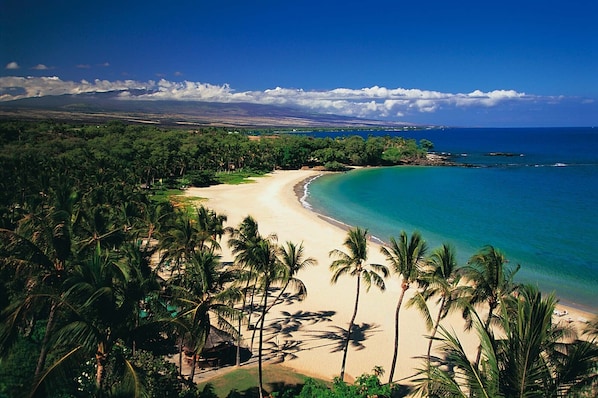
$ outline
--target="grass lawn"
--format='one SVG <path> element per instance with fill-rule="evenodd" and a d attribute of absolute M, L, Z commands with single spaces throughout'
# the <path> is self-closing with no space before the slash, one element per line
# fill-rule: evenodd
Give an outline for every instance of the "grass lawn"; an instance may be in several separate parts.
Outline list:
<path fill-rule="evenodd" d="M 195 213 L 195 209 L 200 206 L 202 201 L 206 199 L 196 197 L 186 196 L 184 190 L 174 189 L 164 189 L 155 191 L 152 196 L 152 200 L 159 203 L 162 202 L 171 202 L 175 208 L 185 209 L 191 217 Z"/>
<path fill-rule="evenodd" d="M 236 369 L 222 376 L 211 379 L 204 383 L 199 383 L 198 386 L 201 392 L 205 388 L 206 384 L 211 384 L 213 391 L 219 398 L 226 398 L 231 391 L 235 391 L 239 393 L 238 397 L 258 397 L 258 366 L 249 366 Z M 281 365 L 267 365 L 263 367 L 264 387 L 270 393 L 295 388 L 299 391 L 304 383 L 308 376 L 295 372 L 289 368 Z M 330 383 L 323 381 L 328 384 Z"/>
<path fill-rule="evenodd" d="M 255 182 L 247 178 L 254 177 L 261 177 L 265 175 L 254 172 L 232 172 L 230 173 L 222 172 L 216 174 L 216 178 L 220 183 L 225 184 L 230 184 L 235 185 L 247 183 L 252 183 Z"/>

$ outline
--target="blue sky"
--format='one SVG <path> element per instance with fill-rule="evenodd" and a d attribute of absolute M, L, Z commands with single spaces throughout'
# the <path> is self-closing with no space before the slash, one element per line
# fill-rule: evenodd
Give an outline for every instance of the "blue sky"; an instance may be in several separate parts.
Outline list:
<path fill-rule="evenodd" d="M 0 0 L 0 100 L 46 95 L 141 88 L 150 90 L 142 98 L 266 103 L 302 107 L 314 111 L 388 120 L 430 124 L 488 126 L 598 126 L 598 1 L 506 0 L 500 2 L 460 1 L 283 1 L 279 0 L 231 1 L 82 1 Z"/>

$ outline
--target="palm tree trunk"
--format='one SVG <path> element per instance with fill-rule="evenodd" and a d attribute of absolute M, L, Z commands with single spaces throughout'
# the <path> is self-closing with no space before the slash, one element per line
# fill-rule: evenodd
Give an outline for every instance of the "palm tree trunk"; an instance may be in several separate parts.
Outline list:
<path fill-rule="evenodd" d="M 267 307 L 266 312 L 267 314 L 273 306 L 276 305 L 277 302 L 284 293 L 290 282 L 287 282 L 281 291 L 272 303 Z M 251 343 L 251 348 L 253 348 L 253 344 L 256 330 L 255 327 L 252 334 Z M 261 315 L 260 317 L 257 322 L 258 323 L 262 322 L 261 321 Z M 267 305 L 267 301 L 266 303 L 265 301 L 264 306 Z"/>
<path fill-rule="evenodd" d="M 286 290 L 290 282 L 291 281 L 287 281 L 287 282 L 282 289 L 278 295 L 275 299 L 268 307 L 266 311 L 267 312 L 269 312 L 272 307 L 275 306 L 278 301 L 282 296 Z"/>
<path fill-rule="evenodd" d="M 262 310 L 262 314 L 260 324 L 259 344 L 258 351 L 258 362 L 259 384 L 259 396 L 263 398 L 263 377 L 262 360 L 263 340 L 263 336 L 264 324 L 266 312 L 266 305 L 264 305 Z M 267 302 L 268 289 L 266 286 L 265 293 L 265 302 Z"/>
<path fill-rule="evenodd" d="M 393 356 L 392 363 L 390 368 L 389 379 L 388 383 L 392 383 L 394 377 L 394 373 L 398 356 L 399 342 L 399 317 L 403 299 L 406 291 L 410 286 L 403 284 L 402 289 L 397 305 L 395 315 L 395 322 L 394 345 L 394 351 Z"/>
<path fill-rule="evenodd" d="M 428 346 L 427 355 L 427 359 L 428 365 L 429 367 L 431 356 L 431 351 L 432 345 L 435 335 L 437 332 L 444 308 L 446 300 L 444 296 L 441 301 L 441 302 L 438 314 L 430 339 Z"/>
<path fill-rule="evenodd" d="M 238 334 L 237 338 L 236 357 L 236 365 L 238 368 L 241 364 L 240 347 L 242 336 L 241 330 L 242 322 L 242 316 L 240 313 L 238 321 Z"/>
<path fill-rule="evenodd" d="M 182 378 L 183 372 L 182 362 L 183 352 L 183 338 L 184 337 L 180 336 L 179 345 L 179 376 L 181 376 Z"/>
<path fill-rule="evenodd" d="M 265 294 L 263 298 L 264 302 L 262 306 L 262 313 L 265 314 L 270 308 L 271 307 L 267 307 L 267 294 L 266 296 Z M 250 345 L 250 349 L 253 350 L 254 339 L 255 337 L 256 332 L 258 329 L 254 327 L 252 334 Z M 264 315 L 260 315 L 260 316 L 256 322 L 256 326 L 261 324 L 262 316 Z"/>
<path fill-rule="evenodd" d="M 100 342 L 97 349 L 96 356 L 96 367 L 97 365 L 96 374 L 96 388 L 101 391 L 102 382 L 104 374 L 106 358 L 105 345 L 101 342 Z"/>
<path fill-rule="evenodd" d="M 358 309 L 359 298 L 360 292 L 360 280 L 361 274 L 358 274 L 357 279 L 356 296 L 354 309 L 352 317 L 350 321 L 345 340 L 344 345 L 344 350 L 341 368 L 340 376 L 340 380 L 344 382 L 344 375 L 345 371 L 346 361 L 351 334 L 352 329 L 355 321 Z"/>
<path fill-rule="evenodd" d="M 240 347 L 242 335 L 241 332 L 242 320 L 242 316 L 245 311 L 245 309 L 247 301 L 247 292 L 249 288 L 249 279 L 246 284 L 245 288 L 243 292 L 243 299 L 241 309 L 241 314 L 239 315 L 238 328 L 238 335 L 236 353 L 236 365 L 237 367 L 241 365 L 240 358 Z"/>
<path fill-rule="evenodd" d="M 489 330 L 491 319 L 493 315 L 494 306 L 491 304 L 489 307 L 489 313 L 484 325 L 484 329 L 487 331 Z M 481 344 L 480 344 L 477 351 L 475 363 L 475 368 L 477 369 L 479 365 L 481 358 L 481 354 L 482 348 Z"/>
<path fill-rule="evenodd" d="M 192 383 L 193 382 L 193 378 L 194 379 L 197 362 L 197 353 L 195 352 L 193 352 L 190 375 L 189 379 Z"/>
<path fill-rule="evenodd" d="M 252 288 L 252 292 L 251 295 L 250 304 L 248 312 L 248 327 L 251 327 L 251 318 L 253 311 L 254 301 L 256 289 L 255 284 Z"/>
<path fill-rule="evenodd" d="M 35 380 L 38 380 L 45 366 L 45 363 L 48 351 L 48 347 L 49 341 L 54 324 L 55 315 L 58 307 L 58 302 L 53 302 L 51 306 L 46 324 L 46 328 L 43 340 L 42 341 L 41 348 L 36 367 L 34 377 Z"/>

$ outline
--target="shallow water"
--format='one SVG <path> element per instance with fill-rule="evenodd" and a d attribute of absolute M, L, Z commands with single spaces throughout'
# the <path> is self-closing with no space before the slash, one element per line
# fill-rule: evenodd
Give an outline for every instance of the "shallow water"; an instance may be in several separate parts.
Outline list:
<path fill-rule="evenodd" d="M 411 133 L 418 138 L 427 138 L 434 142 L 436 151 L 460 154 L 456 161 L 483 166 L 474 168 L 456 167 L 402 167 L 374 168 L 323 176 L 310 183 L 307 202 L 317 211 L 348 224 L 363 226 L 382 241 L 392 236 L 398 236 L 401 230 L 419 230 L 433 249 L 445 242 L 455 245 L 461 264 L 483 245 L 490 244 L 502 250 L 512 263 L 520 263 L 522 268 L 517 275 L 517 280 L 536 284 L 545 291 L 555 291 L 563 302 L 586 309 L 598 310 L 598 261 L 595 255 L 598 239 L 598 131 L 591 129 L 460 129 Z M 507 152 L 510 156 L 486 156 L 490 152 Z"/>

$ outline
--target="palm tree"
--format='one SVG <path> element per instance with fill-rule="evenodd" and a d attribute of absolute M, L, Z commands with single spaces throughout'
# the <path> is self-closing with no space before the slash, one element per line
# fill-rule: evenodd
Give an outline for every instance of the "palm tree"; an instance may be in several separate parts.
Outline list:
<path fill-rule="evenodd" d="M 202 250 L 208 244 L 210 251 L 220 250 L 219 242 L 225 232 L 230 231 L 230 228 L 225 228 L 224 224 L 227 220 L 227 216 L 223 214 L 218 214 L 214 211 L 202 205 L 196 209 L 197 221 L 197 228 L 201 237 L 199 244 L 199 249 Z"/>
<path fill-rule="evenodd" d="M 297 274 L 306 267 L 317 265 L 317 260 L 312 257 L 305 258 L 303 242 L 297 245 L 292 242 L 287 241 L 284 246 L 280 246 L 280 260 L 283 266 L 287 269 L 286 273 L 287 277 L 281 290 L 278 296 L 273 302 L 272 306 L 276 304 L 286 291 L 286 289 L 290 286 L 296 291 L 300 300 L 302 300 L 307 294 L 307 289 L 304 283 L 300 279 L 296 278 Z"/>
<path fill-rule="evenodd" d="M 394 373 L 398 356 L 399 342 L 399 317 L 401 308 L 405 293 L 410 287 L 412 283 L 421 281 L 422 268 L 425 264 L 425 258 L 427 250 L 427 245 L 419 232 L 415 231 L 409 239 L 405 231 L 401 231 L 398 242 L 393 236 L 390 240 L 390 248 L 382 247 L 381 251 L 389 262 L 394 273 L 402 278 L 401 291 L 396 307 L 395 316 L 394 351 L 389 376 L 389 383 L 393 382 Z"/>
<path fill-rule="evenodd" d="M 494 312 L 501 301 L 509 296 L 518 289 L 517 285 L 513 283 L 513 278 L 516 272 L 521 268 L 518 264 L 514 269 L 506 268 L 507 260 L 503 253 L 492 246 L 486 246 L 471 257 L 468 262 L 468 265 L 462 268 L 463 277 L 468 284 L 467 294 L 471 305 L 475 306 L 481 303 L 488 303 L 488 314 L 483 326 L 488 331 L 493 318 Z M 479 364 L 481 352 L 481 347 L 479 347 L 475 363 Z M 466 310 L 464 315 L 468 317 L 469 310 Z"/>
<path fill-rule="evenodd" d="M 11 266 L 18 274 L 26 275 L 27 287 L 21 301 L 13 307 L 5 325 L 1 343 L 3 347 L 9 344 L 17 326 L 41 306 L 34 303 L 50 303 L 46 315 L 46 324 L 34 377 L 39 378 L 45 365 L 51 336 L 54 331 L 56 317 L 60 304 L 58 297 L 62 294 L 62 284 L 68 272 L 68 263 L 73 257 L 73 225 L 79 196 L 67 182 L 61 180 L 50 190 L 50 195 L 43 197 L 50 202 L 43 201 L 37 210 L 33 210 L 20 220 L 15 231 L 4 229 L 0 230 L 2 241 L 0 248 L 0 255 L 2 266 Z"/>
<path fill-rule="evenodd" d="M 222 268 L 219 256 L 209 251 L 205 250 L 197 252 L 185 268 L 185 272 L 170 279 L 169 285 L 175 296 L 175 300 L 182 309 L 173 322 L 186 332 L 188 346 L 193 354 L 191 373 L 189 379 L 193 380 L 195 373 L 197 355 L 201 354 L 211 329 L 215 323 L 220 328 L 233 335 L 237 333 L 230 321 L 238 316 L 237 312 L 232 308 L 232 303 L 238 300 L 240 294 L 237 289 L 230 287 L 230 283 L 234 280 L 234 274 Z"/>
<path fill-rule="evenodd" d="M 243 219 L 238 228 L 229 230 L 230 237 L 228 243 L 235 258 L 235 262 L 238 267 L 238 278 L 239 282 L 244 284 L 243 290 L 243 297 L 241 305 L 241 312 L 243 313 L 247 304 L 247 296 L 250 290 L 252 291 L 250 309 L 247 324 L 251 326 L 251 318 L 255 288 L 256 274 L 256 266 L 255 249 L 259 241 L 263 239 L 258 229 L 258 223 L 253 217 L 248 216 Z M 240 367 L 241 324 L 242 319 L 241 316 L 238 321 L 238 328 L 239 332 L 237 346 L 236 365 Z M 271 235 L 269 238 L 273 239 L 276 235 Z"/>
<path fill-rule="evenodd" d="M 96 388 L 101 391 L 107 359 L 118 340 L 128 335 L 136 313 L 138 309 L 137 301 L 131 300 L 125 295 L 129 271 L 126 264 L 117 262 L 112 255 L 103 252 L 98 243 L 96 249 L 87 261 L 75 266 L 72 274 L 65 283 L 67 287 L 63 301 L 70 311 L 67 324 L 58 331 L 57 344 L 69 347 L 81 346 L 85 352 L 95 355 L 96 365 Z"/>
<path fill-rule="evenodd" d="M 430 395 L 431 390 L 435 396 L 470 397 L 548 397 L 581 396 L 590 390 L 596 378 L 595 363 L 598 358 L 598 346 L 592 342 L 577 340 L 571 328 L 552 323 L 552 315 L 557 301 L 553 294 L 543 298 L 537 288 L 530 285 L 523 285 L 518 296 L 507 297 L 499 303 L 500 313 L 496 315 L 497 339 L 492 330 L 488 330 L 473 308 L 472 323 L 481 341 L 482 359 L 479 365 L 469 360 L 458 338 L 441 327 L 440 333 L 444 341 L 442 348 L 446 362 L 441 364 L 446 366 L 428 367 L 421 371 L 422 378 L 416 381 L 416 392 Z"/>
<path fill-rule="evenodd" d="M 54 345 L 58 357 L 34 386 L 34 394 L 39 394 L 41 388 L 49 388 L 53 379 L 65 374 L 65 368 L 77 369 L 76 363 L 83 363 L 94 357 L 95 367 L 95 393 L 101 396 L 115 387 L 107 384 L 108 376 L 117 378 L 123 388 L 132 388 L 122 393 L 129 396 L 139 396 L 146 388 L 143 379 L 129 357 L 123 353 L 131 347 L 126 344 L 131 342 L 138 326 L 137 320 L 139 311 L 138 298 L 146 294 L 152 284 L 141 282 L 133 264 L 116 258 L 114 254 L 102 251 L 98 242 L 95 250 L 88 259 L 75 265 L 71 274 L 65 282 L 65 292 L 62 297 L 62 313 L 65 323 L 55 334 Z M 111 358 L 119 364 L 114 367 L 108 367 Z M 122 374 L 116 374 L 120 369 L 124 370 Z"/>
<path fill-rule="evenodd" d="M 299 300 L 303 300 L 307 295 L 307 289 L 304 283 L 295 276 L 301 270 L 308 266 L 312 266 L 317 264 L 317 260 L 312 257 L 305 258 L 303 243 L 297 245 L 287 240 L 286 244 L 279 248 L 279 260 L 286 269 L 285 280 L 281 281 L 283 286 L 278 295 L 268 307 L 267 312 L 274 306 L 276 305 L 290 285 L 294 289 Z M 253 336 L 252 337 L 252 346 L 253 344 Z"/>
<path fill-rule="evenodd" d="M 263 396 L 263 369 L 262 365 L 263 361 L 263 337 L 265 320 L 268 309 L 268 297 L 270 289 L 273 284 L 288 279 L 287 270 L 277 257 L 278 253 L 278 247 L 275 237 L 260 239 L 253 251 L 254 264 L 258 277 L 258 290 L 263 294 L 259 327 L 258 362 L 258 372 L 260 397 Z"/>
<path fill-rule="evenodd" d="M 329 255 L 337 259 L 332 262 L 329 267 L 333 274 L 331 281 L 334 285 L 342 275 L 348 275 L 356 277 L 356 295 L 353 313 L 348 328 L 344 343 L 344 350 L 340 375 L 340 381 L 344 380 L 345 367 L 348 349 L 352 330 L 358 310 L 359 298 L 362 278 L 368 292 L 372 283 L 382 291 L 385 290 L 384 278 L 388 277 L 388 267 L 378 264 L 366 264 L 368 256 L 367 231 L 358 227 L 349 230 L 343 245 L 347 248 L 348 252 L 344 252 L 338 249 L 330 251 Z"/>
<path fill-rule="evenodd" d="M 408 305 L 415 305 L 424 316 L 429 330 L 432 329 L 427 351 L 427 361 L 430 362 L 431 354 L 431 348 L 440 323 L 456 306 L 460 304 L 460 298 L 462 289 L 458 286 L 460 278 L 459 271 L 453 247 L 444 243 L 443 245 L 435 250 L 430 257 L 428 264 L 421 278 L 425 286 L 423 291 L 419 291 L 409 300 Z M 433 323 L 429 309 L 426 303 L 437 296 L 436 304 L 438 305 L 438 313 Z"/>
<path fill-rule="evenodd" d="M 198 233 L 190 217 L 184 211 L 178 211 L 173 224 L 168 226 L 159 243 L 159 247 L 163 252 L 161 262 L 166 262 L 170 264 L 174 267 L 171 271 L 172 274 L 176 270 L 179 275 L 187 262 L 191 258 L 198 247 Z"/>
<path fill-rule="evenodd" d="M 144 251 L 150 251 L 153 239 L 160 235 L 163 226 L 167 220 L 168 216 L 172 214 L 173 212 L 172 206 L 168 204 L 155 204 L 151 202 L 143 205 L 141 211 L 142 217 L 141 225 L 139 228 L 139 233 L 140 239 L 145 239 L 146 242 L 143 248 Z M 142 227 L 145 230 L 142 232 Z"/>

